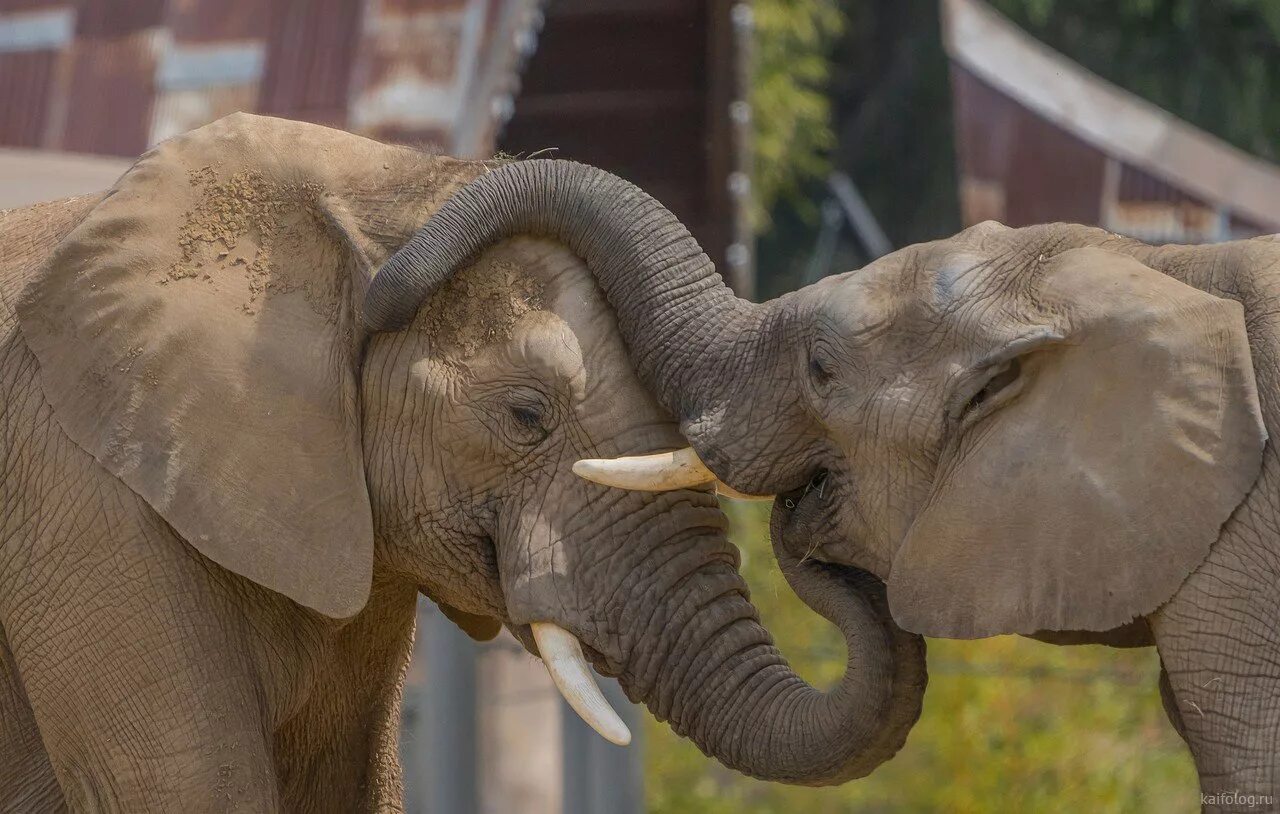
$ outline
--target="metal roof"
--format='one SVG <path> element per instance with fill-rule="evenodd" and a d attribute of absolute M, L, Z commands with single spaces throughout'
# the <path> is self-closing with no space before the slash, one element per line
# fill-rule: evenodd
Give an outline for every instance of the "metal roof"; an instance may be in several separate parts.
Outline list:
<path fill-rule="evenodd" d="M 147 0 L 0 0 L 0 145 L 134 157 L 158 142 L 242 109 L 347 129 L 383 141 L 420 144 L 463 157 L 490 157 L 505 126 L 501 147 L 519 154 L 556 146 L 559 155 L 591 163 L 627 177 L 666 203 L 690 228 L 737 291 L 750 297 L 752 287 L 751 236 L 744 203 L 749 191 L 749 108 L 745 98 L 751 7 L 740 0 L 558 0 L 545 6 L 534 0 Z"/>
<path fill-rule="evenodd" d="M 540 19 L 539 0 L 280 0 L 266 4 L 253 0 L 92 0 L 5 0 L 0 3 L 0 145 L 132 156 L 161 140 L 242 109 L 341 127 L 385 140 L 429 142 L 457 156 L 485 156 L 491 152 L 494 133 L 512 110 L 521 60 L 533 50 Z"/>

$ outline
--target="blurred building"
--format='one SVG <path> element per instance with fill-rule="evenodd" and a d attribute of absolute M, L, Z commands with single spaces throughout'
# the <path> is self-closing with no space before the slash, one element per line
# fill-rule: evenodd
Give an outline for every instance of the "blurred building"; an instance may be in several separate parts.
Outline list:
<path fill-rule="evenodd" d="M 513 94 L 519 57 L 532 47 L 534 2 L 349 2 L 342 0 L 261 3 L 248 0 L 99 0 L 5 0 L 0 25 L 0 141 L 17 146 L 134 156 L 151 144 L 240 109 L 352 128 L 375 137 L 431 138 L 453 153 L 475 154 L 491 137 L 496 120 L 489 103 Z"/>
<path fill-rule="evenodd" d="M 687 224 L 738 291 L 750 297 L 754 277 L 744 203 L 749 190 L 745 135 L 751 118 L 743 96 L 750 7 L 733 0 L 106 0 L 0 0 L 0 209 L 108 188 L 135 156 L 161 140 L 239 110 L 322 123 L 387 141 L 429 145 L 459 157 L 488 157 L 498 152 L 571 158 L 615 171 L 659 197 Z M 489 645 L 475 646 L 423 600 L 418 643 L 406 690 L 403 747 L 409 812 L 630 812 L 642 807 L 640 748 L 618 749 L 597 738 L 563 705 L 541 666 L 506 635 Z M 604 688 L 638 735 L 641 721 L 614 682 Z"/>
<path fill-rule="evenodd" d="M 321 123 L 383 140 L 429 145 L 456 156 L 487 157 L 499 149 L 523 156 L 539 150 L 613 170 L 650 191 L 680 216 L 740 292 L 751 294 L 750 251 L 741 202 L 748 191 L 743 137 L 749 117 L 742 95 L 745 33 L 750 24 L 749 6 L 730 0 L 552 0 L 164 0 L 0 0 L 0 147 L 133 157 L 159 141 L 239 110 Z"/>
<path fill-rule="evenodd" d="M 1151 242 L 1201 243 L 1280 232 L 1280 168 L 1249 155 L 1099 77 L 1034 39 L 978 0 L 943 0 L 943 34 L 951 64 L 962 218 L 967 225 L 991 218 L 1013 226 L 1059 221 L 1091 224 Z"/>

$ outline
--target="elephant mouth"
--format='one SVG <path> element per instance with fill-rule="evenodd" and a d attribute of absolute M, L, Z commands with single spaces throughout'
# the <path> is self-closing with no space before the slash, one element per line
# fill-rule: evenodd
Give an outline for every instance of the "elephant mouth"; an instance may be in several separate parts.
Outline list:
<path fill-rule="evenodd" d="M 829 473 L 826 469 L 818 469 L 802 487 L 777 494 L 773 511 L 779 512 L 784 523 L 784 529 L 788 538 L 803 536 L 816 530 L 820 520 L 827 514 L 827 495 L 831 485 Z"/>
<path fill-rule="evenodd" d="M 610 505 L 618 516 L 606 522 L 570 522 L 559 516 L 537 515 L 539 522 L 507 523 L 499 527 L 510 536 L 494 535 L 500 551 L 498 566 L 503 590 L 506 626 L 529 653 L 539 656 L 560 693 L 587 725 L 613 744 L 626 745 L 632 734 L 598 687 L 597 677 L 618 677 L 635 673 L 632 679 L 652 682 L 653 653 L 641 652 L 655 618 L 676 613 L 651 607 L 646 598 L 618 599 L 631 585 L 642 584 L 657 597 L 662 590 L 687 591 L 687 583 L 720 586 L 728 579 L 736 590 L 741 580 L 737 572 L 738 552 L 726 538 L 727 519 L 711 491 L 681 489 L 650 495 L 634 492 Z M 603 551 L 626 551 L 628 546 L 664 548 L 671 556 L 633 560 L 638 573 L 625 572 L 617 582 L 593 568 L 591 557 L 580 555 L 589 540 L 597 559 Z M 534 559 L 516 556 L 529 539 L 562 552 L 554 569 Z M 699 608 L 708 597 L 698 594 L 695 601 L 677 603 L 676 609 Z M 519 536 L 530 529 L 543 537 Z"/>

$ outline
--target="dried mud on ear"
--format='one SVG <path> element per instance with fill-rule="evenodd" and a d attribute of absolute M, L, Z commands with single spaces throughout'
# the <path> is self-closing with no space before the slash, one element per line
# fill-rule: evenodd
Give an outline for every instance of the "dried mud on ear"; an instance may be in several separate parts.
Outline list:
<path fill-rule="evenodd" d="M 437 354 L 465 359 L 473 356 L 485 346 L 510 339 L 515 325 L 525 314 L 544 309 L 544 289 L 541 283 L 526 273 L 516 263 L 500 260 L 482 260 L 453 277 L 434 293 L 413 324 L 411 329 L 423 332 Z"/>
<path fill-rule="evenodd" d="M 274 182 L 255 171 L 240 171 L 220 183 L 211 166 L 189 171 L 188 178 L 198 197 L 194 208 L 184 213 L 177 241 L 182 255 L 159 281 L 161 285 L 195 279 L 215 285 L 234 275 L 246 282 L 246 300 L 240 307 L 245 314 L 256 314 L 267 295 L 301 290 L 314 311 L 332 322 L 337 317 L 339 280 L 336 274 L 316 274 L 317 269 L 340 267 L 338 254 L 344 251 L 329 234 L 320 204 L 325 188 L 314 181 Z"/>

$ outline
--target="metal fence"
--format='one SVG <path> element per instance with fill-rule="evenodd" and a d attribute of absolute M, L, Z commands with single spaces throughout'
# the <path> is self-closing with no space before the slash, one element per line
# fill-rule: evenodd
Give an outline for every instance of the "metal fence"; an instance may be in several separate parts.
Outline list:
<path fill-rule="evenodd" d="M 637 814 L 643 810 L 642 710 L 629 702 L 614 680 L 600 680 L 604 693 L 633 732 L 634 742 L 626 749 L 609 744 L 588 728 L 560 698 L 540 662 L 505 634 L 491 643 L 477 644 L 460 631 L 426 599 L 420 601 L 417 643 L 405 690 L 401 752 L 406 788 L 406 810 L 412 814 L 505 814 L 518 811 L 524 814 Z"/>

